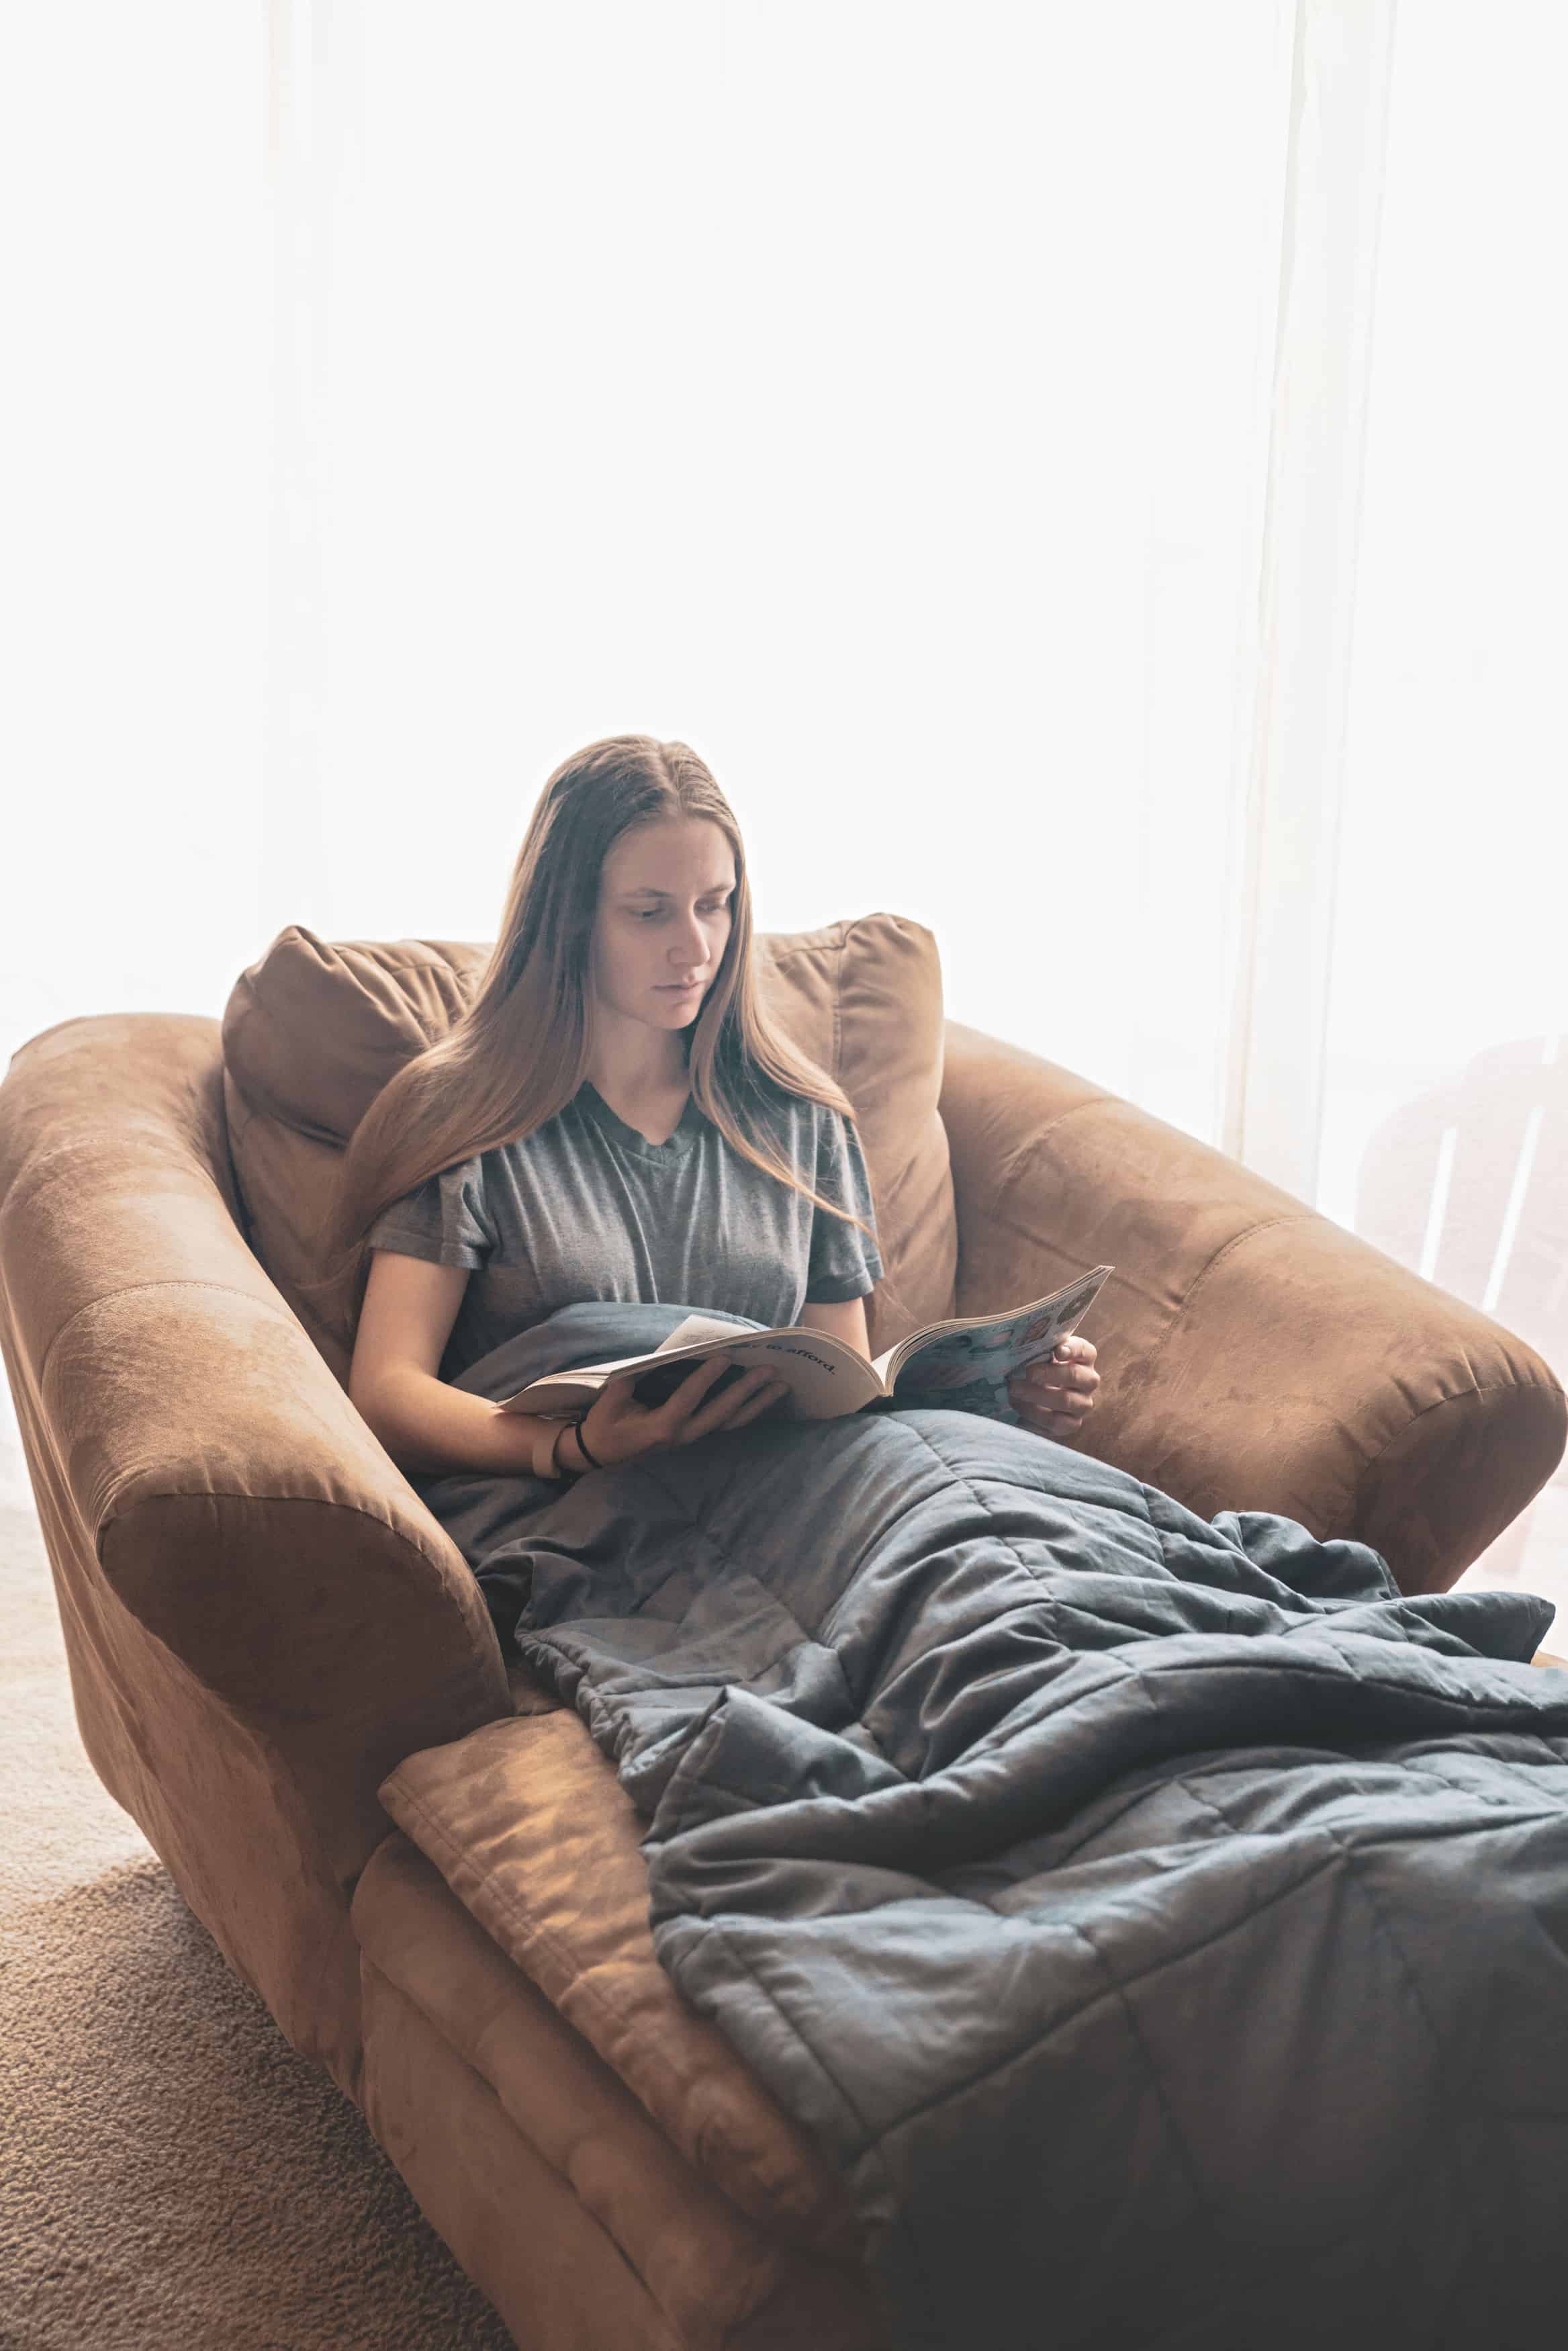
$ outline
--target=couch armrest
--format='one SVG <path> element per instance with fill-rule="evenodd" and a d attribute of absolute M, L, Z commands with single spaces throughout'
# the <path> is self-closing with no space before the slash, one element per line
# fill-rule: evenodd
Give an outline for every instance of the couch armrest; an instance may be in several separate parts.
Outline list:
<path fill-rule="evenodd" d="M 1279 1511 L 1320 1535 L 1355 1538 L 1379 1551 L 1406 1591 L 1446 1589 L 1541 1489 L 1563 1456 L 1568 1422 L 1563 1389 L 1540 1355 L 1491 1319 L 1420 1278 L 1234 1161 L 1082 1079 L 1019 1049 L 949 1020 L 940 1111 L 950 1136 L 959 1231 L 959 1313 L 984 1312 L 1046 1292 L 1096 1261 L 1116 1265 L 1085 1328 L 1098 1348 L 1103 1385 L 1080 1445 L 1210 1517 L 1223 1509 Z"/>
<path fill-rule="evenodd" d="M 271 1757 L 281 1805 L 301 1804 L 344 1892 L 390 1826 L 376 1790 L 400 1760 L 513 1711 L 499 1646 L 479 1589 L 461 1555 L 379 1447 L 244 1243 L 230 1214 L 216 1022 L 172 1016 L 129 1016 L 69 1022 L 23 1048 L 0 1091 L 0 1255 L 7 1355 L 39 1477 L 83 1530 L 83 1552 L 123 1606 Z"/>

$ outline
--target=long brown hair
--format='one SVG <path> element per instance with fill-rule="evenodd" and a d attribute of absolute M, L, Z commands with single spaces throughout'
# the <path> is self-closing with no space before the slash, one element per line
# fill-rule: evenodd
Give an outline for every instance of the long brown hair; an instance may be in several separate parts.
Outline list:
<path fill-rule="evenodd" d="M 763 1133 L 756 1114 L 781 1092 L 818 1102 L 854 1120 L 851 1103 L 834 1080 L 792 1043 L 760 1005 L 753 972 L 752 908 L 741 832 L 727 801 L 706 764 L 684 743 L 630 734 L 600 740 L 566 759 L 547 779 L 522 841 L 496 945 L 464 1014 L 388 1082 L 361 1119 L 344 1155 L 328 1235 L 331 1287 L 345 1284 L 350 1313 L 362 1294 L 368 1230 L 380 1212 L 437 1173 L 535 1130 L 572 1100 L 587 1074 L 590 947 L 604 857 L 628 828 L 671 818 L 706 818 L 724 832 L 734 858 L 731 935 L 687 1042 L 691 1095 L 738 1155 L 876 1239 L 865 1221 L 817 1194 Z"/>

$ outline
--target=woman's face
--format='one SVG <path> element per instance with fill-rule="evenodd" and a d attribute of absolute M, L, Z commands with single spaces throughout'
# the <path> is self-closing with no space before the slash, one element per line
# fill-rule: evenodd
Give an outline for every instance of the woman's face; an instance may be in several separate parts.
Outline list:
<path fill-rule="evenodd" d="M 597 1006 L 613 1015 L 668 1031 L 684 1029 L 696 1019 L 725 951 L 732 925 L 735 874 L 733 855 L 724 831 L 710 820 L 680 817 L 634 827 L 618 836 L 602 862 L 589 964 Z"/>

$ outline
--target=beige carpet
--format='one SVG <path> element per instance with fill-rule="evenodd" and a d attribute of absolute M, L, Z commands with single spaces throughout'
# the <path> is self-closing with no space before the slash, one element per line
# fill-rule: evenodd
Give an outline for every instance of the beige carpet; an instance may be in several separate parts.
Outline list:
<path fill-rule="evenodd" d="M 510 2351 L 513 2337 L 427 2223 L 358 2114 L 326 2074 L 291 2050 L 257 1996 L 231 1971 L 135 1824 L 104 1792 L 79 1748 L 49 1572 L 0 1378 L 0 2351 Z"/>

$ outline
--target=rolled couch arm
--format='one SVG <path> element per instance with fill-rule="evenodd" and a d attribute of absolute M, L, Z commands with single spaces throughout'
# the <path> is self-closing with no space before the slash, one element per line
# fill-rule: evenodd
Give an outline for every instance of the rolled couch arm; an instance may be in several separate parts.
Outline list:
<path fill-rule="evenodd" d="M 1046 1292 L 1097 1261 L 1116 1266 L 1085 1327 L 1096 1344 L 1103 1386 L 1079 1444 L 1209 1517 L 1226 1508 L 1289 1515 L 1319 1536 L 1353 1537 L 1377 1550 L 1406 1591 L 1446 1589 L 1532 1499 L 1562 1459 L 1568 1423 L 1563 1389 L 1540 1355 L 1494 1321 L 1410 1271 L 1231 1159 L 1075 1075 L 1019 1049 L 949 1020 L 940 1110 L 950 1137 L 959 1228 L 958 1312 L 981 1313 Z"/>
<path fill-rule="evenodd" d="M 0 1259 L 5 1352 L 57 1578 L 84 1737 L 123 1758 L 122 1779 L 137 1778 L 136 1758 L 156 1746 L 160 1786 L 188 1768 L 186 1803 L 201 1810 L 204 1744 L 210 1792 L 241 1751 L 346 1902 L 362 1865 L 391 1827 L 376 1790 L 402 1759 L 513 1711 L 499 1643 L 468 1567 L 373 1437 L 244 1242 L 234 1220 L 223 1122 L 217 1022 L 170 1015 L 69 1021 L 21 1049 L 0 1092 Z M 157 1646 L 156 1656 L 128 1644 L 122 1610 Z M 110 1786 L 163 1848 L 130 1786 Z M 164 1676 L 156 1722 L 147 1711 L 154 1667 Z"/>

